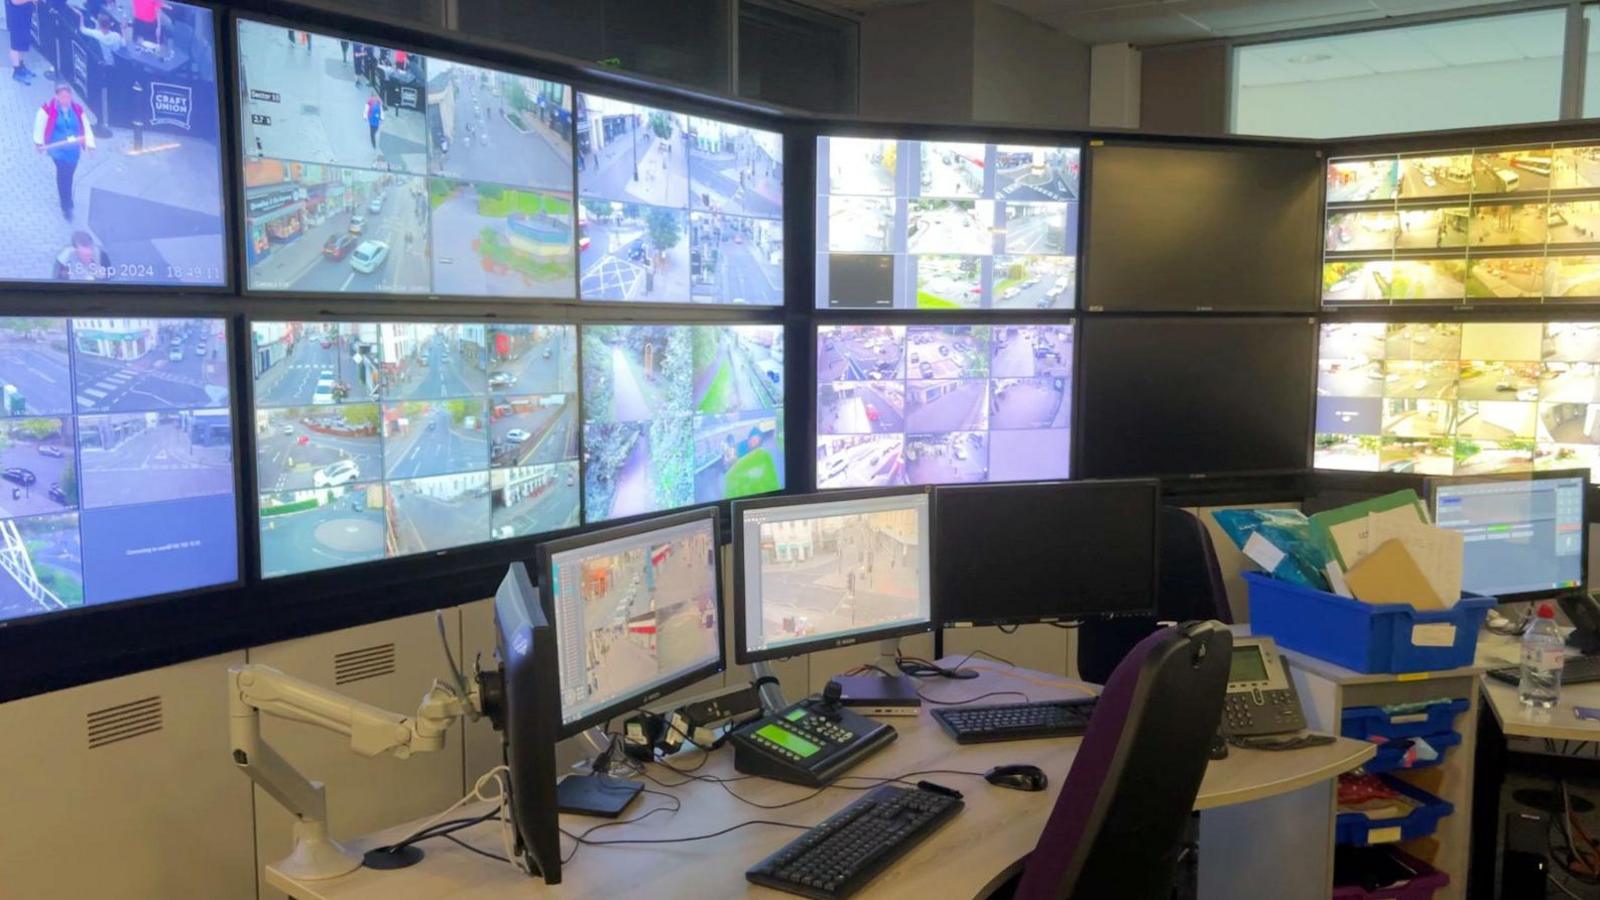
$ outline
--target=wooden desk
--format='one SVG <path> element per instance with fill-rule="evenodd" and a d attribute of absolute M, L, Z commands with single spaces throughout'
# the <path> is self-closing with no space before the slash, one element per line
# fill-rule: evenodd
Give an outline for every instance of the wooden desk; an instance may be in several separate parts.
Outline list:
<path fill-rule="evenodd" d="M 1473 900 L 1488 900 L 1494 896 L 1495 872 L 1498 860 L 1502 813 L 1500 799 L 1508 769 L 1534 770 L 1550 778 L 1571 775 L 1593 776 L 1593 757 L 1543 756 L 1512 751 L 1507 742 L 1511 738 L 1559 741 L 1600 741 L 1600 724 L 1575 718 L 1573 706 L 1600 706 L 1600 682 L 1562 686 L 1557 705 L 1547 710 L 1524 706 L 1518 698 L 1516 686 L 1483 676 L 1480 689 L 1484 704 L 1492 713 L 1479 716 L 1476 742 L 1472 856 L 1469 897 Z M 1519 664 L 1521 639 L 1483 631 L 1477 647 L 1477 663 L 1486 669 Z"/>
<path fill-rule="evenodd" d="M 852 771 L 853 776 L 898 776 L 925 770 L 956 770 L 980 775 L 940 774 L 916 775 L 963 791 L 967 808 L 879 877 L 872 891 L 882 896 L 971 897 L 983 895 L 1011 875 L 1034 846 L 1081 741 L 1075 738 L 957 746 L 923 709 L 919 716 L 892 719 L 900 737 Z M 401 898 L 486 898 L 541 896 L 584 898 L 783 896 L 745 882 L 744 870 L 801 833 L 785 827 L 751 826 L 718 838 L 682 844 L 581 846 L 563 870 L 563 883 L 552 888 L 442 840 L 428 841 L 426 860 L 411 869 L 392 872 L 361 870 L 337 879 L 300 884 L 267 866 L 266 881 L 300 900 L 395 900 Z M 858 797 L 858 791 L 829 789 L 778 810 L 764 810 L 736 801 L 728 791 L 759 803 L 774 804 L 806 798 L 813 790 L 752 777 L 725 786 L 683 780 L 660 765 L 648 769 L 682 804 L 681 811 L 656 813 L 640 823 L 601 829 L 592 839 L 669 838 L 704 834 L 755 818 L 812 826 Z M 1375 750 L 1366 743 L 1343 739 L 1331 745 L 1288 752 L 1232 750 L 1227 759 L 1211 763 L 1195 806 L 1202 811 L 1320 789 L 1329 804 L 1322 819 L 1331 827 L 1332 778 L 1370 759 Z M 1094 688 L 1047 674 L 974 660 L 966 665 L 981 672 L 977 680 L 923 682 L 926 696 L 955 701 L 992 691 L 1021 691 L 1034 700 L 1094 693 Z M 989 786 L 980 776 L 984 770 L 1001 763 L 1034 763 L 1051 778 L 1047 791 L 1030 793 Z M 483 825 L 460 834 L 471 845 L 501 855 L 499 827 Z M 714 752 L 697 773 L 733 777 L 732 753 L 725 749 Z M 358 851 L 401 839 L 415 823 L 349 842 Z M 664 797 L 645 793 L 624 816 L 673 805 Z M 599 819 L 562 815 L 562 828 L 575 833 L 603 822 Z M 1289 877 L 1305 877 L 1303 861 L 1276 859 L 1292 867 Z M 681 753 L 676 766 L 694 766 L 698 752 Z M 1202 866 L 1207 858 L 1206 817 L 1202 814 Z M 1021 698 L 1001 696 L 985 702 L 1009 703 Z M 838 785 L 872 785 L 845 777 Z M 573 842 L 562 838 L 563 852 L 573 853 Z"/>

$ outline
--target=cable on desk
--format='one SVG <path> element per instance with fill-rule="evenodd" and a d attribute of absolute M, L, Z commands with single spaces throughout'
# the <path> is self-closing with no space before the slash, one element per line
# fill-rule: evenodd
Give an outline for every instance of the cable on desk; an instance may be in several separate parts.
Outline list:
<path fill-rule="evenodd" d="M 816 826 L 767 820 L 750 820 L 707 834 L 677 838 L 592 840 L 581 839 L 562 828 L 562 834 L 575 841 L 580 845 L 597 846 L 639 844 L 668 844 L 685 843 L 715 838 L 743 828 L 758 825 L 788 828 L 807 831 Z M 571 855 L 563 863 L 571 860 Z"/>
<path fill-rule="evenodd" d="M 444 838 L 471 852 L 498 862 L 510 864 L 511 860 L 503 856 L 489 852 L 468 844 L 450 833 L 445 833 L 436 836 Z"/>
<path fill-rule="evenodd" d="M 917 693 L 922 700 L 932 704 L 944 706 L 958 706 L 976 702 L 987 698 L 1008 695 L 1019 697 L 1026 703 L 1032 702 L 1028 695 L 1020 691 L 1014 690 L 1004 690 L 988 692 L 971 697 L 957 700 L 943 700 L 928 696 L 919 689 Z"/>

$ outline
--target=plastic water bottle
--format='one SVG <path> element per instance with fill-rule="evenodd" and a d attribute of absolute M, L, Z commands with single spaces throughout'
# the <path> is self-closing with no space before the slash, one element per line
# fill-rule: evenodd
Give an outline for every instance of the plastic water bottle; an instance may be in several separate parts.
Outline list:
<path fill-rule="evenodd" d="M 1518 691 L 1519 700 L 1526 705 L 1538 708 L 1551 708 L 1557 703 L 1566 646 L 1554 618 L 1554 612 L 1550 604 L 1541 604 L 1535 616 L 1522 637 L 1521 667 Z"/>

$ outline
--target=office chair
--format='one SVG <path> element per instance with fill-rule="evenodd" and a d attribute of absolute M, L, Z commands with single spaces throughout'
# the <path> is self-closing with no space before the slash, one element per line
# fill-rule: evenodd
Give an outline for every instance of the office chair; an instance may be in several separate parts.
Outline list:
<path fill-rule="evenodd" d="M 1208 760 L 1207 749 L 1219 726 L 1232 646 L 1232 634 L 1218 621 L 1206 621 L 1165 628 L 1141 640 L 1112 673 L 1044 830 L 1010 896 L 1014 900 L 1165 900 L 1170 894 L 1183 840 Z"/>
<path fill-rule="evenodd" d="M 1077 658 L 1079 676 L 1086 681 L 1103 685 L 1120 661 L 1141 639 L 1157 629 L 1157 621 L 1216 620 L 1225 623 L 1233 622 L 1218 560 L 1209 533 L 1199 518 L 1178 507 L 1162 506 L 1160 520 L 1157 609 L 1155 616 L 1123 618 L 1086 622 L 1080 627 Z"/>

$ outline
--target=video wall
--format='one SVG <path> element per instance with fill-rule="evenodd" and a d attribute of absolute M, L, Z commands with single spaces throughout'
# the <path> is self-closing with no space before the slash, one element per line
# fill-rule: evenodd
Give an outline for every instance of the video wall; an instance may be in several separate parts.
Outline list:
<path fill-rule="evenodd" d="M 594 522 L 780 490 L 787 484 L 785 467 L 783 330 L 780 325 L 629 325 L 585 325 L 582 330 L 583 442 L 585 519 Z"/>
<path fill-rule="evenodd" d="M 8 318 L 0 318 L 0 525 L 0 619 L 9 619 L 232 582 L 239 579 L 228 352 L 225 323 L 219 319 Z"/>
<path fill-rule="evenodd" d="M 577 326 L 552 324 L 488 324 L 481 322 L 334 322 L 258 321 L 251 323 L 254 423 L 262 575 L 267 578 L 558 530 L 580 524 Z"/>
<path fill-rule="evenodd" d="M 1470 475 L 1584 467 L 1594 470 L 1593 480 L 1600 482 L 1600 321 L 1486 322 L 1323 323 L 1318 366 L 1314 463 L 1317 468 L 1444 475 Z"/>
<path fill-rule="evenodd" d="M 983 309 L 1071 309 L 1076 299 L 1081 148 L 821 136 L 817 142 L 816 301 L 817 308 L 966 310 Z"/>
<path fill-rule="evenodd" d="M 175 1 L 125 7 L 103 4 L 92 18 L 66 3 L 6 4 L 12 74 L 3 120 L 13 141 L 7 144 L 6 214 L 0 216 L 0 281 L 219 287 L 227 283 L 227 251 L 224 239 L 217 64 L 212 10 Z"/>
<path fill-rule="evenodd" d="M 254 291 L 572 299 L 576 286 L 572 90 L 562 84 L 372 44 L 239 19 L 238 39 L 244 238 L 248 288 Z"/>
<path fill-rule="evenodd" d="M 930 325 L 824 325 L 817 328 L 817 488 L 832 488 L 1066 478 L 1071 473 L 1071 409 L 1074 329 L 1071 324 L 995 325 L 970 324 Z"/>
<path fill-rule="evenodd" d="M 775 306 L 783 302 L 783 151 L 781 134 L 587 93 L 578 94 L 576 109 L 580 290 L 584 300 L 729 304 Z"/>
<path fill-rule="evenodd" d="M 1443 151 L 1426 154 L 1335 160 L 1328 164 L 1322 299 L 1327 305 L 1595 301 L 1600 294 L 1600 145 L 1545 144 L 1518 147 Z"/>

